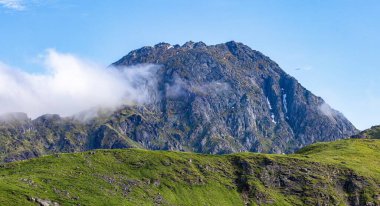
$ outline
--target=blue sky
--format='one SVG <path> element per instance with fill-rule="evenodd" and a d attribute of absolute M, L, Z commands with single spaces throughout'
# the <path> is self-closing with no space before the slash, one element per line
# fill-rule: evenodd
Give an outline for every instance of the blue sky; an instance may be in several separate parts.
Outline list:
<path fill-rule="evenodd" d="M 315 0 L 306 1 L 298 0 L 278 1 L 270 0 L 251 1 L 235 0 L 194 0 L 190 1 L 178 0 L 131 0 L 127 1 L 73 0 L 0 0 L 0 62 L 30 72 L 41 72 L 41 66 L 38 62 L 38 57 L 50 47 L 58 51 L 69 53 L 107 65 L 117 60 L 130 51 L 145 45 L 153 45 L 159 42 L 166 42 L 174 44 L 182 44 L 189 40 L 202 41 L 208 44 L 215 44 L 233 40 L 241 42 L 264 53 L 278 63 L 284 70 L 298 79 L 300 83 L 317 95 L 322 97 L 334 108 L 338 109 L 361 130 L 380 123 L 380 90 L 378 84 L 380 80 L 380 1 L 364 0 L 366 1 L 334 0 L 329 1 Z"/>

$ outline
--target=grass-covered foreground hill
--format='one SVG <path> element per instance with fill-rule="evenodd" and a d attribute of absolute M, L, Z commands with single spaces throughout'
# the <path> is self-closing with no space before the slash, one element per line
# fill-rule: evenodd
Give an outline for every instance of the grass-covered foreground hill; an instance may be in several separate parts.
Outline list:
<path fill-rule="evenodd" d="M 314 144 L 292 155 L 269 155 L 249 153 L 242 153 L 230 155 L 208 155 L 162 151 L 149 151 L 137 149 L 111 150 L 100 150 L 68 154 L 60 154 L 22 161 L 4 164 L 0 167 L 0 205 L 203 205 L 369 205 L 380 205 L 380 140 L 372 139 L 348 139 L 334 142 Z"/>

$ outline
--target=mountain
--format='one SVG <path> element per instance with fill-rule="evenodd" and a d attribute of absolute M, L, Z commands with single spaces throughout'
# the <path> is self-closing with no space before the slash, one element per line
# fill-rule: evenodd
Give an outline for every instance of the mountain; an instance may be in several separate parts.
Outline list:
<path fill-rule="evenodd" d="M 87 121 L 81 121 L 74 117 L 63 118 L 56 115 L 44 115 L 34 120 L 29 119 L 24 113 L 8 114 L 0 118 L 0 161 L 8 162 L 60 152 L 78 152 L 92 149 L 127 148 L 133 147 L 155 150 L 167 150 L 188 151 L 201 153 L 222 154 L 246 151 L 269 153 L 290 153 L 314 142 L 330 141 L 348 137 L 358 132 L 352 124 L 340 113 L 332 108 L 321 98 L 314 95 L 281 69 L 278 65 L 269 58 L 243 44 L 232 41 L 222 44 L 208 46 L 201 42 L 187 42 L 183 46 L 161 43 L 151 47 L 145 47 L 131 52 L 112 65 L 118 69 L 141 64 L 155 64 L 159 66 L 151 83 L 142 81 L 150 95 L 149 101 L 142 105 L 124 106 L 110 114 L 106 111 L 98 111 L 98 117 Z"/>
<path fill-rule="evenodd" d="M 133 51 L 112 65 L 122 67 L 149 63 L 161 65 L 158 75 L 157 87 L 159 89 L 153 103 L 146 107 L 149 111 L 150 117 L 140 115 L 142 120 L 138 129 L 126 133 L 133 139 L 138 139 L 146 148 L 193 151 L 197 152 L 218 154 L 245 151 L 280 153 L 289 153 L 317 141 L 330 141 L 350 136 L 358 132 L 354 126 L 340 113 L 332 109 L 321 98 L 314 95 L 299 84 L 295 79 L 284 72 L 277 64 L 267 57 L 243 44 L 232 41 L 224 44 L 208 46 L 201 42 L 196 43 L 188 42 L 181 46 L 163 43 L 150 47 L 146 47 Z M 149 145 L 152 138 L 158 141 L 153 147 Z M 124 127 L 116 123 L 115 128 Z"/>
<path fill-rule="evenodd" d="M 211 155 L 164 151 L 152 151 L 137 149 L 94 150 L 81 153 L 59 154 L 0 165 L 0 205 L 189 205 L 325 205 L 376 206 L 380 205 L 380 139 L 346 139 L 325 143 L 317 143 L 302 149 L 295 154 L 288 155 L 241 153 L 226 155 Z"/>

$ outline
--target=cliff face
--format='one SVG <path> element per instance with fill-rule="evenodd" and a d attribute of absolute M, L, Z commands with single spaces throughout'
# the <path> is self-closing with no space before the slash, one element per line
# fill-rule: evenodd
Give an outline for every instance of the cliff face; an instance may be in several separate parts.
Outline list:
<path fill-rule="evenodd" d="M 56 115 L 45 115 L 34 120 L 27 119 L 26 115 L 15 114 L 0 118 L 0 156 L 3 161 L 13 161 L 58 152 L 74 152 L 100 148 L 121 148 L 136 147 L 150 149 L 189 151 L 218 154 L 245 151 L 279 153 L 289 153 L 317 141 L 329 141 L 351 136 L 357 132 L 354 126 L 340 113 L 330 108 L 321 98 L 314 95 L 303 87 L 292 77 L 288 75 L 274 62 L 262 54 L 240 43 L 230 42 L 223 44 L 208 46 L 201 42 L 195 43 L 189 42 L 181 46 L 161 43 L 153 47 L 146 47 L 133 51 L 112 65 L 122 67 L 141 64 L 159 64 L 154 84 L 149 82 L 140 82 L 147 85 L 151 97 L 149 102 L 143 105 L 122 107 L 109 116 L 105 115 L 84 123 L 72 118 L 62 118 Z"/>

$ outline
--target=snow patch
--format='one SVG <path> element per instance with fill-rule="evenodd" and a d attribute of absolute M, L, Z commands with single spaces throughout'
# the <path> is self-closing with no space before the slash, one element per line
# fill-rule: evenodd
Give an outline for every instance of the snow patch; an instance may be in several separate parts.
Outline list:
<path fill-rule="evenodd" d="M 287 94 L 283 94 L 283 99 L 282 97 L 283 103 L 283 105 L 285 113 L 287 113 L 288 112 L 287 107 L 287 101 L 286 100 Z"/>
<path fill-rule="evenodd" d="M 277 124 L 276 120 L 275 122 L 275 117 L 273 113 L 271 115 L 272 122 L 275 124 Z"/>
<path fill-rule="evenodd" d="M 266 99 L 269 109 L 272 110 L 272 107 L 268 98 L 267 96 Z"/>

